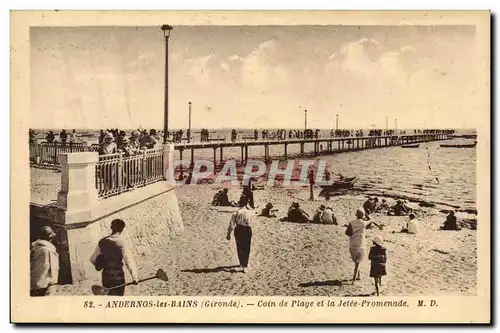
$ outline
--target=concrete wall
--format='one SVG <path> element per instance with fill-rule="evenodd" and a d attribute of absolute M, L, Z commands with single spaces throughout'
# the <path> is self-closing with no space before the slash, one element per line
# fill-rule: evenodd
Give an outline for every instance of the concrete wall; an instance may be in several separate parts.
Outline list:
<path fill-rule="evenodd" d="M 124 233 L 128 240 L 139 267 L 141 258 L 147 259 L 154 249 L 164 248 L 168 252 L 168 241 L 178 236 L 183 230 L 183 224 L 176 195 L 173 189 L 150 198 L 104 217 L 82 228 L 68 229 L 68 236 L 69 250 L 71 261 L 71 267 L 73 282 L 79 282 L 85 280 L 98 280 L 101 273 L 96 271 L 89 259 L 100 239 L 110 234 L 111 221 L 117 218 L 121 219 L 127 224 Z"/>
<path fill-rule="evenodd" d="M 99 199 L 95 184 L 95 167 L 98 160 L 97 153 L 90 152 L 59 154 L 62 169 L 61 184 L 57 202 L 47 206 L 30 204 L 31 239 L 41 225 L 52 225 L 58 234 L 58 244 L 56 244 L 61 260 L 61 270 L 64 276 L 60 283 L 73 283 L 88 280 L 98 280 L 100 275 L 89 260 L 101 238 L 109 235 L 112 219 L 121 218 L 126 224 L 124 234 L 127 238 L 138 263 L 153 252 L 162 249 L 168 252 L 168 241 L 180 234 L 183 230 L 183 224 L 176 195 L 172 185 L 168 180 L 168 170 L 172 157 L 173 145 L 165 144 L 164 149 L 164 180 L 106 199 Z"/>

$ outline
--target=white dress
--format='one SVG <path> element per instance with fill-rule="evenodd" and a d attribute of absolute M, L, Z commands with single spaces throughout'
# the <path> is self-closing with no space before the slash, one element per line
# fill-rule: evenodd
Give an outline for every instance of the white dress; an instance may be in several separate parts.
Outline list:
<path fill-rule="evenodd" d="M 366 227 L 369 222 L 362 219 L 357 219 L 350 222 L 351 228 L 352 226 L 353 233 L 349 240 L 349 250 L 352 260 L 356 263 L 360 263 L 364 259 L 365 253 L 365 233 Z"/>

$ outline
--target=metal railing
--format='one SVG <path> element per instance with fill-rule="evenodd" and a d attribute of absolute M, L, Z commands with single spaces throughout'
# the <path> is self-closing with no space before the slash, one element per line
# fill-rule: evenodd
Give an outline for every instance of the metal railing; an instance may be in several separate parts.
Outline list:
<path fill-rule="evenodd" d="M 59 165 L 59 154 L 64 153 L 70 153 L 83 152 L 88 151 L 88 147 L 83 143 L 40 143 L 37 148 L 32 149 L 30 144 L 30 161 L 31 159 L 31 154 L 32 150 L 36 154 L 34 161 L 39 164 Z M 36 156 L 39 156 L 39 161 L 36 161 Z"/>
<path fill-rule="evenodd" d="M 99 156 L 99 160 L 96 166 L 96 186 L 99 198 L 105 198 L 132 190 L 137 187 L 139 187 L 163 180 L 163 148 L 154 148 L 156 149 L 142 150 L 137 155 L 125 157 L 123 152 L 112 154 Z"/>
<path fill-rule="evenodd" d="M 29 146 L 29 157 L 30 163 L 38 163 L 38 161 L 37 157 L 41 156 L 40 155 L 39 150 L 39 145 L 38 145 L 35 143 L 30 143 Z"/>

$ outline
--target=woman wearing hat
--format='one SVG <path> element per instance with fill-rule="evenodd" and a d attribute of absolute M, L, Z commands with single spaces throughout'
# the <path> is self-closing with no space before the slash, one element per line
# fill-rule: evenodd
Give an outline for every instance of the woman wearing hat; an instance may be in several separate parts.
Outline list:
<path fill-rule="evenodd" d="M 234 235 L 236 243 L 238 257 L 242 271 L 243 273 L 247 269 L 251 247 L 252 232 L 251 225 L 254 214 L 247 202 L 245 206 L 236 211 L 232 216 L 228 227 L 226 239 L 230 241 L 231 233 L 234 229 Z"/>
<path fill-rule="evenodd" d="M 112 133 L 109 132 L 105 134 L 104 141 L 100 146 L 99 155 L 104 155 L 113 154 L 117 152 L 117 147 L 115 143 L 112 141 L 114 141 L 114 137 Z"/>
<path fill-rule="evenodd" d="M 31 279 L 30 296 L 46 296 L 53 295 L 56 290 L 56 286 L 58 282 L 59 270 L 59 256 L 53 243 L 56 234 L 50 226 L 42 226 L 39 237 L 36 241 L 32 243 L 32 247 L 30 251 L 30 271 Z"/>
<path fill-rule="evenodd" d="M 370 277 L 374 278 L 377 296 L 379 296 L 379 287 L 381 284 L 381 280 L 382 276 L 386 275 L 386 263 L 387 259 L 386 250 L 383 245 L 383 241 L 382 236 L 378 235 L 373 238 L 373 245 L 370 250 L 369 255 L 369 259 L 371 262 Z"/>
<path fill-rule="evenodd" d="M 355 265 L 353 277 L 352 282 L 354 285 L 355 280 L 360 278 L 360 272 L 359 267 L 360 263 L 364 260 L 365 256 L 365 230 L 372 224 L 376 225 L 380 229 L 382 228 L 370 219 L 368 215 L 368 220 L 365 220 L 365 213 L 363 208 L 358 208 L 356 212 L 356 220 L 351 221 L 348 226 L 345 233 L 349 237 L 349 251 L 351 258 Z"/>

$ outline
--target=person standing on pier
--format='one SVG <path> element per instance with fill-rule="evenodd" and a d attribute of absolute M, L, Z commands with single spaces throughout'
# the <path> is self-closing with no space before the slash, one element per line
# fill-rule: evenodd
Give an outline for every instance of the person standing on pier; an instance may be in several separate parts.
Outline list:
<path fill-rule="evenodd" d="M 147 149 L 154 149 L 157 144 L 158 143 L 155 137 L 157 133 L 156 134 L 156 129 L 151 129 L 148 135 L 143 136 L 140 141 L 140 146 L 141 148 L 145 147 Z"/>
<path fill-rule="evenodd" d="M 68 134 L 64 128 L 60 133 L 59 137 L 60 137 L 61 142 L 64 144 L 66 143 L 68 138 Z"/>
<path fill-rule="evenodd" d="M 231 239 L 231 234 L 234 230 L 234 236 L 236 243 L 238 258 L 243 274 L 248 267 L 249 257 L 251 248 L 252 230 L 251 225 L 253 218 L 255 214 L 251 209 L 248 204 L 246 204 L 232 215 L 228 227 L 226 239 L 229 240 Z"/>
<path fill-rule="evenodd" d="M 99 151 L 99 155 L 104 155 L 113 154 L 117 153 L 117 146 L 114 142 L 114 138 L 112 133 L 106 133 L 104 140 L 104 141 L 101 145 Z"/>
<path fill-rule="evenodd" d="M 120 219 L 116 219 L 111 222 L 111 235 L 101 239 L 90 259 L 91 262 L 99 272 L 102 270 L 102 279 L 103 287 L 110 288 L 125 284 L 125 276 L 123 268 L 123 263 L 126 266 L 135 284 L 137 284 L 138 278 L 138 273 L 134 257 L 122 233 L 125 227 L 125 222 Z M 113 289 L 107 294 L 111 296 L 124 296 L 125 286 L 119 288 Z"/>
<path fill-rule="evenodd" d="M 55 139 L 55 135 L 53 131 L 49 131 L 47 135 L 46 134 L 46 139 L 48 143 L 53 143 Z"/>

